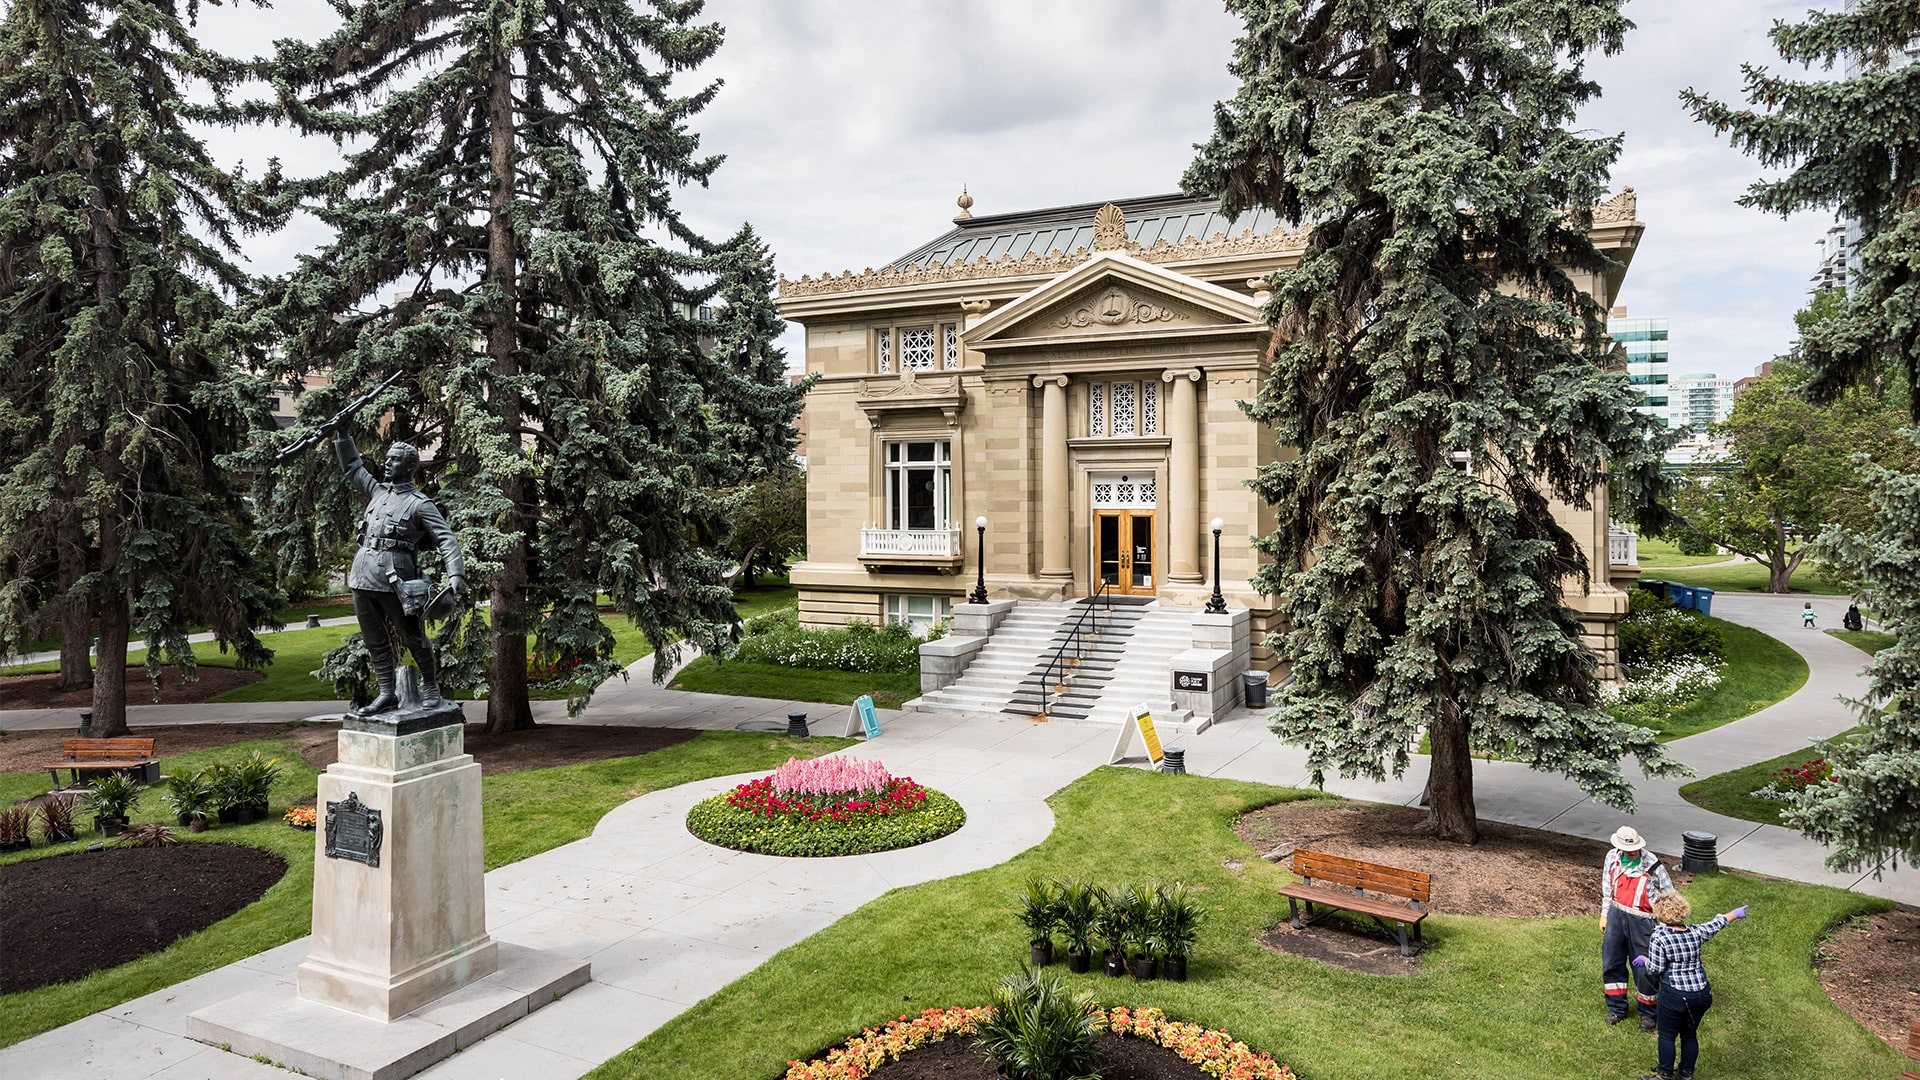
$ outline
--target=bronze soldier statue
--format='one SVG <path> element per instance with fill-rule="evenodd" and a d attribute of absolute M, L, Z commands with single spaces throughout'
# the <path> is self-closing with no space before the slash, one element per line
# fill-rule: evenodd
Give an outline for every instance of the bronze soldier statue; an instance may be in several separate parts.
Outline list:
<path fill-rule="evenodd" d="M 421 678 L 424 707 L 440 703 L 437 657 L 424 629 L 430 585 L 420 574 L 415 553 L 428 541 L 441 552 L 451 596 L 460 593 L 463 581 L 463 557 L 455 535 L 436 505 L 414 487 L 413 480 L 420 453 L 406 442 L 394 442 L 386 454 L 382 478 L 378 479 L 365 467 L 345 424 L 330 422 L 322 430 L 330 430 L 345 479 L 369 498 L 359 533 L 360 546 L 353 559 L 348 577 L 358 621 L 380 693 L 373 701 L 351 715 L 366 717 L 399 709 L 401 702 L 397 695 L 393 630 L 415 658 Z"/>

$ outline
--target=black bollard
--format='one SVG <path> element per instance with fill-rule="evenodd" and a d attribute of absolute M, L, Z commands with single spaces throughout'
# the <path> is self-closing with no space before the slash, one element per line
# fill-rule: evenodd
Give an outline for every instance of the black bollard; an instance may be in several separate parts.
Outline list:
<path fill-rule="evenodd" d="M 803 712 L 788 713 L 788 725 L 787 734 L 792 737 L 801 738 L 810 738 L 810 732 L 807 725 L 807 714 Z"/>
<path fill-rule="evenodd" d="M 1681 868 L 1683 872 L 1692 874 L 1718 872 L 1717 853 L 1717 835 L 1708 832 L 1686 831 L 1683 835 L 1683 856 Z"/>
<path fill-rule="evenodd" d="M 1183 775 L 1187 773 L 1184 763 L 1184 748 L 1168 747 L 1164 749 L 1161 771 L 1168 775 Z"/>

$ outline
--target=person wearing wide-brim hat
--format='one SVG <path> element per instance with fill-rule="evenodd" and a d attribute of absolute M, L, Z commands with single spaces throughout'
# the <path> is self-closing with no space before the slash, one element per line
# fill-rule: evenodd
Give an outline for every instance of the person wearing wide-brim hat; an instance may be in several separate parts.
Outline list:
<path fill-rule="evenodd" d="M 1604 935 L 1601 948 L 1603 988 L 1608 1024 L 1616 1024 L 1627 1018 L 1629 1007 L 1628 991 L 1630 980 L 1637 991 L 1640 1029 L 1653 1032 L 1656 1026 L 1657 980 L 1631 966 L 1631 958 L 1646 954 L 1654 927 L 1653 902 L 1658 896 L 1675 890 L 1668 872 L 1635 829 L 1624 825 L 1611 836 L 1612 849 L 1603 862 L 1601 927 Z"/>

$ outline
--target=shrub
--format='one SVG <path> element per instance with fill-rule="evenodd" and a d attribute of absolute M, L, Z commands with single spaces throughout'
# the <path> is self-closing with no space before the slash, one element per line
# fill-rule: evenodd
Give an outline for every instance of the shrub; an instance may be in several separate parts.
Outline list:
<path fill-rule="evenodd" d="M 1098 1080 L 1096 1046 L 1102 1023 L 1090 996 L 1069 992 L 1058 979 L 1030 969 L 1002 981 L 992 995 L 992 1012 L 977 1022 L 976 1046 L 1011 1080 Z"/>
<path fill-rule="evenodd" d="M 51 796 L 41 806 L 40 818 L 42 825 L 43 837 L 48 843 L 70 841 L 76 838 L 77 832 L 73 816 L 73 802 L 63 796 Z"/>
<path fill-rule="evenodd" d="M 1156 888 L 1153 900 L 1155 930 L 1154 935 L 1167 956 L 1189 957 L 1198 937 L 1199 928 L 1206 916 L 1206 910 L 1183 884 L 1176 884 L 1170 888 Z"/>
<path fill-rule="evenodd" d="M 1723 665 L 1715 661 L 1681 657 L 1631 669 L 1625 682 L 1605 688 L 1602 692 L 1601 703 L 1617 718 L 1630 723 L 1648 724 L 1662 721 L 1688 705 L 1720 683 Z"/>
<path fill-rule="evenodd" d="M 1086 882 L 1075 881 L 1058 884 L 1055 900 L 1060 927 L 1072 951 L 1091 952 L 1095 923 L 1105 899 L 1104 891 Z"/>
<path fill-rule="evenodd" d="M 1055 890 L 1040 878 L 1033 878 L 1028 882 L 1022 895 L 1017 913 L 1018 920 L 1027 929 L 1030 943 L 1037 943 L 1050 940 L 1053 931 L 1060 923 L 1060 907 Z"/>
<path fill-rule="evenodd" d="M 1820 756 L 1794 766 L 1790 766 L 1777 772 L 1774 777 L 1774 784 L 1777 790 L 1790 794 L 1821 784 L 1831 779 L 1834 767 L 1826 757 Z"/>
<path fill-rule="evenodd" d="M 16 806 L 0 810 L 0 848 L 14 848 L 31 844 L 31 833 L 32 811 L 29 807 Z"/>
<path fill-rule="evenodd" d="M 93 781 L 87 797 L 88 809 L 96 818 L 127 819 L 139 797 L 141 789 L 137 782 L 124 773 L 110 773 Z"/>
<path fill-rule="evenodd" d="M 919 670 L 918 639 L 908 624 L 893 621 L 881 628 L 858 620 L 836 630 L 800 629 L 795 612 L 785 611 L 751 621 L 734 657 L 745 661 L 793 667 L 873 673 L 890 672 L 914 672 Z"/>
<path fill-rule="evenodd" d="M 1674 538 L 1676 546 L 1681 554 L 1691 556 L 1703 556 L 1715 554 L 1718 549 L 1713 540 L 1702 533 L 1690 528 L 1678 529 Z"/>
<path fill-rule="evenodd" d="M 1644 590 L 1634 590 L 1630 595 L 1629 613 L 1619 624 L 1621 661 L 1626 665 L 1655 664 L 1674 659 L 1693 658 L 1716 661 L 1724 658 L 1724 641 L 1721 632 L 1696 613 L 1680 609 Z"/>
<path fill-rule="evenodd" d="M 172 828 L 162 823 L 154 822 L 146 822 L 132 827 L 120 835 L 119 843 L 125 847 L 152 848 L 174 845 L 177 841 Z"/>

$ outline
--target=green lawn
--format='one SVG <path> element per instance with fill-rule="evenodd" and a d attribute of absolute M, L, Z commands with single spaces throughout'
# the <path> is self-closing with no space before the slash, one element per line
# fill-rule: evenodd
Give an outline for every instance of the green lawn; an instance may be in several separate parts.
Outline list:
<path fill-rule="evenodd" d="M 719 661 L 703 655 L 689 663 L 674 677 L 670 688 L 690 691 L 798 701 L 850 704 L 860 695 L 871 695 L 877 708 L 893 708 L 921 694 L 919 672 L 866 673 L 794 667 L 737 660 Z"/>
<path fill-rule="evenodd" d="M 262 635 L 263 642 L 275 651 L 274 661 L 265 668 L 263 680 L 213 696 L 209 701 L 223 703 L 337 700 L 331 685 L 310 675 L 319 668 L 325 655 L 358 629 L 351 624 L 310 629 L 300 628 Z M 742 620 L 794 605 L 798 592 L 778 578 L 767 577 L 768 585 L 739 593 L 735 604 Z M 605 620 L 615 639 L 614 656 L 624 665 L 630 665 L 652 653 L 642 633 L 621 616 L 610 616 Z M 232 668 L 234 659 L 206 645 L 195 646 L 202 666 Z M 58 670 L 57 660 L 0 669 L 0 675 L 46 673 Z M 566 690 L 534 690 L 529 696 L 536 700 L 566 698 Z M 129 650 L 128 662 L 132 670 L 145 662 L 145 649 Z M 129 670 L 129 680 L 145 677 L 137 671 Z"/>
<path fill-rule="evenodd" d="M 1826 630 L 1827 634 L 1838 638 L 1872 655 L 1894 644 L 1897 639 L 1893 634 L 1871 631 Z"/>
<path fill-rule="evenodd" d="M 1682 554 L 1671 540 L 1642 536 L 1637 539 L 1636 549 L 1638 564 L 1644 569 L 1661 569 L 1673 567 L 1687 567 L 1725 561 L 1733 556 L 1718 553 L 1702 556 Z"/>
<path fill-rule="evenodd" d="M 1745 767 L 1713 775 L 1684 785 L 1679 794 L 1694 804 L 1715 813 L 1763 824 L 1783 825 L 1780 816 L 1785 804 L 1778 801 L 1753 798 L 1749 793 L 1761 788 L 1782 769 L 1801 764 L 1821 753 L 1811 744 L 1805 748 Z"/>
<path fill-rule="evenodd" d="M 1305 794 L 1240 782 L 1102 768 L 1054 795 L 1055 830 L 1044 843 L 997 867 L 889 893 L 767 961 L 590 1074 L 593 1078 L 767 1080 L 859 1030 L 923 1008 L 985 1002 L 992 983 L 1019 968 L 1027 937 L 1014 918 L 1014 900 L 1028 877 L 1081 878 L 1115 887 L 1154 879 L 1197 887 L 1209 910 L 1187 983 L 1136 984 L 1095 974 L 1063 977 L 1108 1005 L 1152 1005 L 1174 1017 L 1224 1029 L 1293 1068 L 1306 1080 L 1473 1077 L 1479 1080 L 1637 1076 L 1652 1064 L 1651 1036 L 1601 1023 L 1597 938 L 1591 915 L 1522 920 L 1433 915 L 1426 924 L 1433 947 L 1414 978 L 1360 975 L 1265 950 L 1255 939 L 1285 915 L 1274 888 L 1290 878 L 1230 832 L 1233 818 L 1260 805 Z M 1888 908 L 1884 901 L 1838 890 L 1722 875 L 1701 875 L 1688 890 L 1697 910 L 1708 914 L 1747 902 L 1754 916 L 1721 935 L 1706 952 L 1718 1000 L 1702 1033 L 1702 1068 L 1718 1079 L 1894 1075 L 1902 1057 L 1828 1002 L 1808 962 L 1824 931 L 1854 914 Z"/>
<path fill-rule="evenodd" d="M 1665 741 L 1692 735 L 1750 715 L 1799 691 L 1810 674 L 1806 663 L 1791 647 L 1764 633 L 1720 619 L 1708 618 L 1721 632 L 1725 643 L 1726 665 L 1721 682 L 1701 698 L 1653 726 Z"/>
<path fill-rule="evenodd" d="M 1722 591 L 1766 592 L 1768 585 L 1768 571 L 1754 562 L 1729 567 L 1689 568 L 1663 568 L 1642 576 Z M 1792 592 L 1819 595 L 1846 595 L 1847 589 L 1826 580 L 1817 573 L 1818 567 L 1810 562 L 1803 562 L 1789 581 Z"/>
<path fill-rule="evenodd" d="M 219 759 L 238 759 L 251 749 L 282 755 L 284 770 L 271 799 L 277 813 L 268 821 L 248 826 L 220 826 L 196 837 L 180 829 L 182 839 L 243 843 L 273 849 L 288 859 L 289 873 L 260 899 L 234 915 L 159 952 L 78 980 L 0 997 L 0 1047 L 301 937 L 310 932 L 314 835 L 281 824 L 278 809 L 315 793 L 317 776 L 283 738 L 272 738 L 161 759 L 163 773 L 177 775 Z M 849 745 L 851 740 L 817 737 L 803 742 L 776 735 L 735 732 L 704 732 L 692 740 L 646 755 L 556 768 L 483 776 L 486 865 L 491 869 L 585 837 L 607 811 L 641 794 L 712 776 L 771 768 L 794 756 L 816 756 Z M 0 806 L 46 791 L 45 773 L 0 774 Z M 0 865 L 77 850 L 92 838 L 85 834 L 78 841 L 0 856 Z M 149 791 L 135 809 L 134 821 L 168 820 L 160 792 Z"/>

